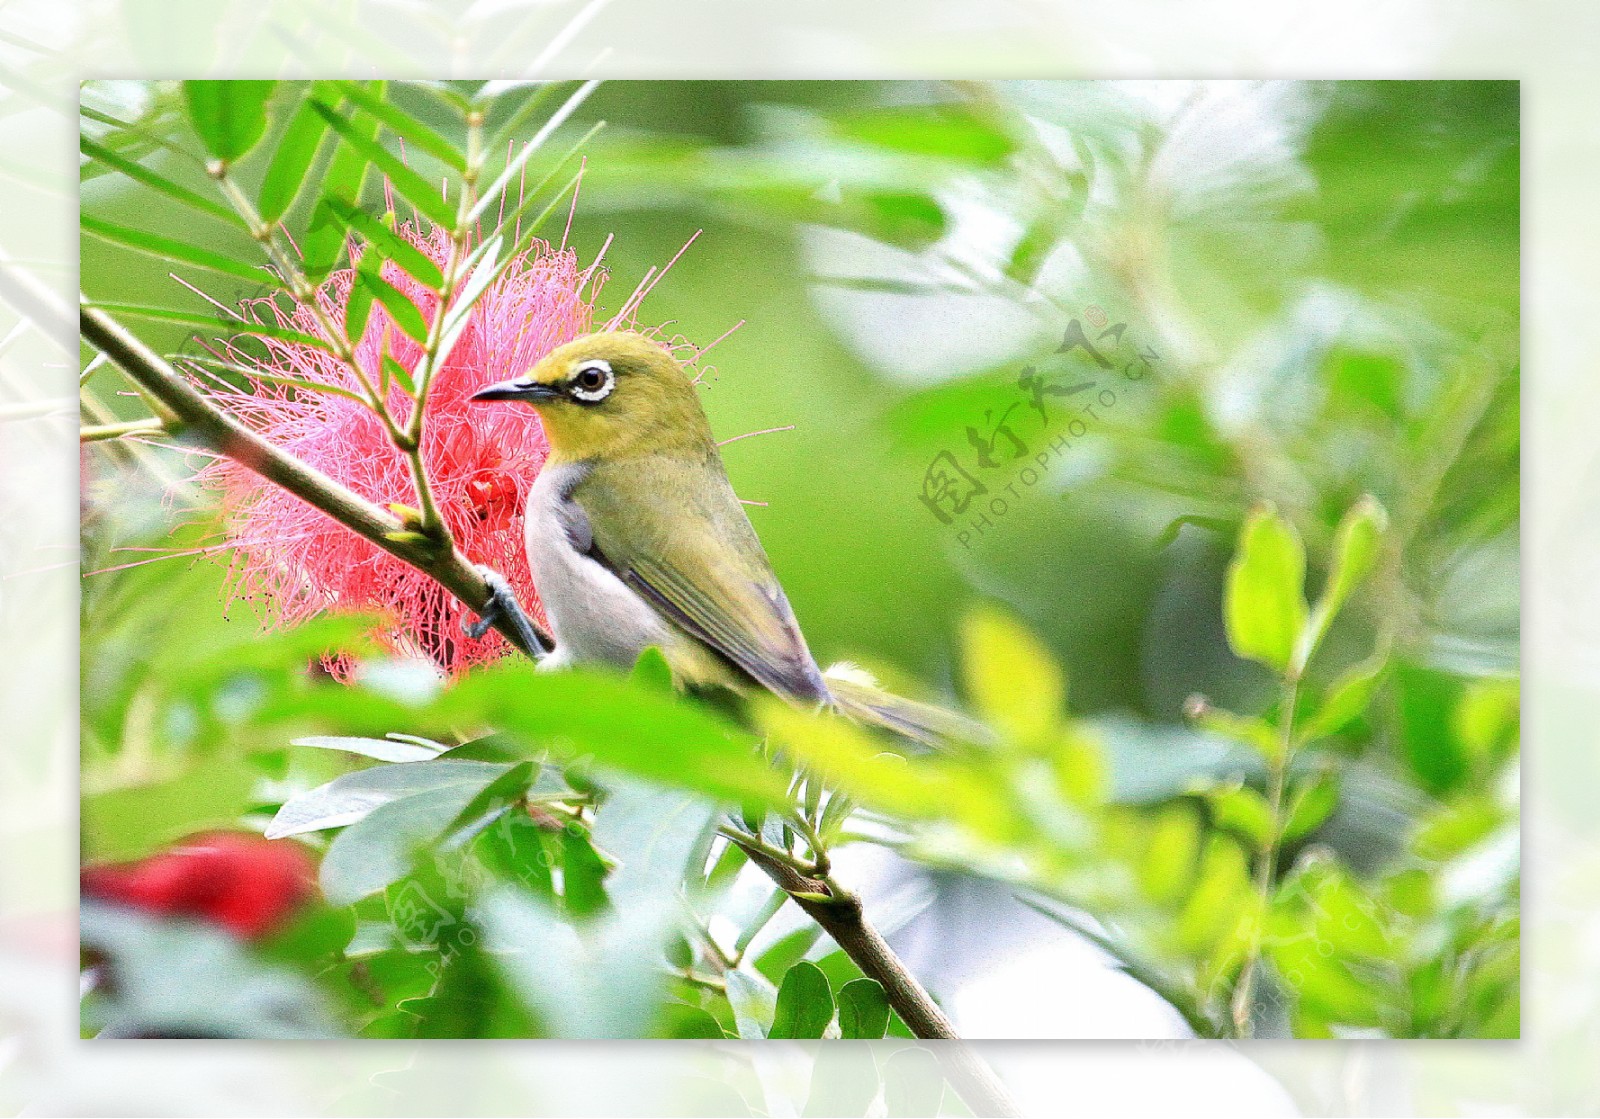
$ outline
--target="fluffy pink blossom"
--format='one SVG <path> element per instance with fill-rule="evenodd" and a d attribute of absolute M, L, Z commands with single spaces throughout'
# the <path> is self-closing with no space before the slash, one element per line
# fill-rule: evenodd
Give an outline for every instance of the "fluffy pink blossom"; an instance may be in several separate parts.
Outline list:
<path fill-rule="evenodd" d="M 422 451 L 439 511 L 465 557 L 504 573 L 530 614 L 543 616 L 525 559 L 521 510 L 549 448 L 533 410 L 469 403 L 475 390 L 520 375 L 549 350 L 592 329 L 598 269 L 581 270 L 574 252 L 535 242 L 486 292 L 429 390 Z M 328 610 L 375 610 L 386 618 L 385 639 L 399 651 L 423 655 L 450 672 L 503 655 L 510 646 L 495 632 L 473 641 L 460 628 L 467 609 L 428 577 L 238 464 L 220 458 L 201 471 L 201 479 L 221 489 L 231 544 L 231 595 L 254 604 L 269 623 L 291 624 Z M 415 506 L 416 498 L 406 457 L 394 447 L 379 417 L 355 399 L 255 380 L 243 389 L 212 383 L 225 405 L 266 438 L 375 503 Z M 344 364 L 316 347 L 261 338 L 227 352 L 229 360 L 269 375 L 314 381 L 360 393 L 360 383 Z M 377 383 L 381 341 L 387 331 L 389 354 L 414 373 L 423 348 L 405 335 L 376 302 L 356 351 L 360 366 Z M 330 275 L 316 296 L 329 317 L 342 327 L 354 273 L 348 269 Z M 310 309 L 262 300 L 247 308 L 299 331 L 319 333 Z M 388 261 L 381 275 L 414 302 L 431 323 L 438 298 Z M 442 266 L 448 249 L 445 237 L 404 226 L 400 233 Z M 400 387 L 390 387 L 388 406 L 403 426 L 413 404 Z"/>

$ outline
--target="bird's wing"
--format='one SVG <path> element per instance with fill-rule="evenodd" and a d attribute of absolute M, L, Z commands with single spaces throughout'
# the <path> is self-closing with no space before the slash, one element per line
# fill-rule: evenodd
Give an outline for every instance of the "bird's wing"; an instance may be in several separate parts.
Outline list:
<path fill-rule="evenodd" d="M 830 694 L 803 638 L 786 597 L 755 534 L 718 463 L 707 465 L 663 457 L 596 466 L 574 490 L 571 499 L 586 519 L 591 540 L 590 555 L 609 568 L 671 622 L 711 648 L 755 680 L 783 696 L 819 703 Z"/>

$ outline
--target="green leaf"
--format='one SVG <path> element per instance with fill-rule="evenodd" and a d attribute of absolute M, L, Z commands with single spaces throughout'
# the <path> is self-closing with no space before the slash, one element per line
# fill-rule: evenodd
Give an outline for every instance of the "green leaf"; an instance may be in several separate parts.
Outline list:
<path fill-rule="evenodd" d="M 327 351 L 329 346 L 323 338 L 272 322 L 261 322 L 254 320 L 225 319 L 212 315 L 124 303 L 96 302 L 91 305 L 112 315 L 145 319 L 213 330 L 219 335 L 234 336 L 245 335 L 270 338 Z M 257 272 L 256 279 L 266 279 L 266 272 Z"/>
<path fill-rule="evenodd" d="M 459 172 L 465 170 L 466 159 L 456 146 L 422 122 L 354 82 L 341 82 L 339 86 L 340 91 L 363 111 L 380 121 L 405 140 L 416 147 L 429 153 Z"/>
<path fill-rule="evenodd" d="M 833 1018 L 835 1007 L 826 977 L 817 965 L 802 961 L 788 970 L 778 991 L 772 1024 L 767 1036 L 773 1039 L 820 1039 Z"/>
<path fill-rule="evenodd" d="M 407 335 L 420 344 L 426 344 L 429 328 L 423 313 L 411 299 L 377 273 L 376 266 L 369 268 L 365 260 L 357 272 L 357 283 L 368 291 L 385 309 L 399 328 Z"/>
<path fill-rule="evenodd" d="M 230 207 L 180 185 L 137 162 L 120 155 L 85 136 L 80 138 L 80 148 L 86 155 L 179 202 L 241 229 L 247 228 L 243 219 Z"/>
<path fill-rule="evenodd" d="M 1137 867 L 1140 885 L 1151 898 L 1163 904 L 1174 904 L 1193 880 L 1201 837 L 1201 825 L 1191 805 L 1179 801 L 1162 806 L 1145 826 L 1145 847 Z"/>
<path fill-rule="evenodd" d="M 391 356 L 385 353 L 382 363 L 382 369 L 391 378 L 410 396 L 416 397 L 417 389 L 411 374 L 404 366 Z"/>
<path fill-rule="evenodd" d="M 775 983 L 792 967 L 799 963 L 814 946 L 822 934 L 820 926 L 809 923 L 784 935 L 763 951 L 754 964 L 756 970 Z M 736 949 L 742 951 L 755 937 L 746 938 L 747 928 L 736 941 Z M 780 907 L 789 897 L 779 889 L 774 899 Z"/>
<path fill-rule="evenodd" d="M 989 121 L 962 106 L 945 105 L 934 107 L 875 109 L 842 117 L 834 122 L 841 136 L 884 148 L 909 154 L 986 165 L 998 164 L 1015 150 L 1016 142 Z"/>
<path fill-rule="evenodd" d="M 1460 856 L 1490 836 L 1507 818 L 1506 811 L 1487 797 L 1482 795 L 1437 809 L 1419 822 L 1411 841 L 1411 847 L 1419 857 L 1432 861 L 1446 861 Z"/>
<path fill-rule="evenodd" d="M 733 1011 L 740 1038 L 746 1040 L 766 1038 L 768 1026 L 773 1020 L 776 998 L 776 988 L 763 976 L 735 968 L 728 972 L 726 978 L 728 1000 Z"/>
<path fill-rule="evenodd" d="M 1305 552 L 1298 535 L 1269 505 L 1253 511 L 1242 529 L 1238 549 L 1228 571 L 1225 610 L 1228 640 L 1236 655 L 1257 661 L 1282 673 L 1289 673 L 1297 644 L 1306 627 L 1307 609 L 1304 597 Z"/>
<path fill-rule="evenodd" d="M 347 339 L 353 347 L 359 345 L 370 319 L 370 315 L 374 300 L 374 286 L 360 282 L 360 273 L 356 281 L 352 283 L 345 305 L 343 328 Z"/>
<path fill-rule="evenodd" d="M 1035 745 L 1043 741 L 1061 720 L 1067 689 L 1064 676 L 1053 655 L 1033 633 L 1012 616 L 987 605 L 969 612 L 963 623 L 963 669 L 966 688 L 981 716 L 1012 742 Z"/>
<path fill-rule="evenodd" d="M 841 1036 L 845 1039 L 879 1039 L 883 1037 L 889 1022 L 889 1005 L 882 985 L 873 979 L 865 978 L 851 981 L 841 988 L 838 998 L 838 1011 Z"/>
<path fill-rule="evenodd" d="M 205 80 L 183 82 L 184 98 L 192 124 L 210 153 L 225 164 L 234 162 L 249 151 L 262 138 L 267 126 L 266 106 L 277 84 L 273 81 L 247 80 Z"/>
<path fill-rule="evenodd" d="M 313 212 L 303 248 L 304 254 L 303 269 L 312 279 L 320 279 L 334 266 L 345 247 L 348 231 L 335 212 L 336 204 L 354 205 L 359 202 L 370 163 L 364 153 L 351 143 L 341 140 L 337 144 L 324 172 L 321 195 Z M 349 126 L 370 141 L 375 138 L 380 124 L 374 120 L 364 119 Z M 315 100 L 307 100 L 312 112 L 326 125 L 325 107 Z"/>
<path fill-rule="evenodd" d="M 1246 909 L 1245 901 L 1253 889 L 1247 862 L 1242 848 L 1230 837 L 1214 833 L 1207 843 L 1201 858 L 1198 875 L 1181 911 L 1175 931 L 1179 946 L 1186 952 L 1200 955 L 1227 936 Z"/>
<path fill-rule="evenodd" d="M 376 759 L 380 761 L 401 763 L 432 760 L 442 752 L 442 748 L 428 746 L 415 742 L 359 737 L 309 736 L 292 740 L 292 745 L 348 752 Z"/>
<path fill-rule="evenodd" d="M 346 224 L 357 231 L 385 257 L 393 261 L 420 282 L 437 292 L 443 288 L 443 274 L 432 260 L 412 243 L 358 206 L 346 204 L 338 200 L 330 200 L 330 205 Z"/>
<path fill-rule="evenodd" d="M 314 109 L 343 139 L 350 148 L 359 153 L 386 176 L 397 192 L 414 206 L 436 226 L 453 230 L 456 218 L 453 207 L 444 199 L 439 190 L 402 162 L 369 132 L 358 127 L 320 100 L 313 98 L 310 103 Z"/>
<path fill-rule="evenodd" d="M 661 963 L 673 913 L 665 910 L 617 913 L 575 927 L 544 902 L 521 891 L 503 886 L 489 890 L 468 910 L 473 923 L 484 930 L 488 942 L 498 947 L 492 958 L 511 979 L 525 1003 L 535 1010 L 545 1029 L 556 1037 L 635 1039 L 648 1036 L 658 1021 L 667 990 L 667 974 Z"/>
<path fill-rule="evenodd" d="M 169 261 L 175 261 L 242 279 L 252 284 L 262 285 L 274 282 L 271 274 L 261 268 L 244 263 L 224 254 L 175 240 L 158 234 L 113 224 L 88 214 L 81 214 L 80 225 L 83 230 L 110 242 Z"/>
<path fill-rule="evenodd" d="M 1347 669 L 1333 681 L 1313 714 L 1304 721 L 1296 736 L 1300 742 L 1312 742 L 1335 734 L 1365 711 L 1382 679 L 1388 664 L 1388 644 L 1384 641 L 1371 656 Z"/>
<path fill-rule="evenodd" d="M 447 726 L 459 722 L 496 724 L 507 734 L 571 761 L 582 759 L 720 799 L 772 805 L 786 801 L 787 781 L 756 752 L 754 738 L 696 701 L 642 689 L 613 674 L 592 670 L 542 674 L 529 665 L 508 664 L 470 676 L 437 703 L 434 714 Z"/>
<path fill-rule="evenodd" d="M 509 808 L 517 806 L 528 793 L 540 770 L 532 760 L 525 760 L 514 765 L 483 788 L 463 810 L 446 830 L 452 836 L 463 830 L 468 830 L 474 835 L 493 822 Z"/>
<path fill-rule="evenodd" d="M 281 807 L 264 834 L 270 839 L 353 824 L 388 803 L 424 792 L 461 788 L 470 789 L 462 804 L 512 767 L 508 765 L 469 761 L 441 760 L 384 765 L 343 775 L 328 783 L 292 798 Z"/>
<path fill-rule="evenodd" d="M 656 1032 L 657 1036 L 672 1039 L 709 1039 L 724 1040 L 727 1035 L 714 1016 L 704 1009 L 673 1001 L 662 1008 L 661 1020 Z"/>
<path fill-rule="evenodd" d="M 258 195 L 258 210 L 263 220 L 269 223 L 276 222 L 292 208 L 295 200 L 308 184 L 312 167 L 327 132 L 326 122 L 313 108 L 308 95 L 299 102 L 280 137 L 262 181 Z"/>
<path fill-rule="evenodd" d="M 328 848 L 319 870 L 319 882 L 325 897 L 333 905 L 349 905 L 403 878 L 412 868 L 414 860 L 421 851 L 441 838 L 488 783 L 492 777 L 479 782 L 446 784 L 379 805 L 339 834 Z M 419 766 L 468 765 L 473 763 L 410 763 Z"/>
<path fill-rule="evenodd" d="M 1296 784 L 1290 793 L 1283 839 L 1291 841 L 1309 834 L 1325 822 L 1338 804 L 1340 781 L 1337 771 L 1330 768 Z"/>
<path fill-rule="evenodd" d="M 669 695 L 673 690 L 673 677 L 669 663 L 659 647 L 653 645 L 644 649 L 638 657 L 630 674 L 630 679 L 643 687 Z"/>
<path fill-rule="evenodd" d="M 1271 810 L 1265 798 L 1256 790 L 1240 783 L 1209 792 L 1207 796 L 1216 826 L 1235 833 L 1245 840 L 1257 851 L 1265 849 L 1272 841 L 1273 821 Z"/>
<path fill-rule="evenodd" d="M 562 834 L 563 899 L 566 912 L 573 917 L 580 918 L 590 917 L 605 910 L 608 904 L 604 883 L 608 868 L 594 848 L 585 830 L 572 824 Z"/>
<path fill-rule="evenodd" d="M 1364 496 L 1347 511 L 1336 531 L 1333 560 L 1327 581 L 1307 628 L 1299 660 L 1302 665 L 1313 655 L 1340 610 L 1374 565 L 1379 554 L 1383 534 L 1387 527 L 1387 513 L 1372 496 Z"/>

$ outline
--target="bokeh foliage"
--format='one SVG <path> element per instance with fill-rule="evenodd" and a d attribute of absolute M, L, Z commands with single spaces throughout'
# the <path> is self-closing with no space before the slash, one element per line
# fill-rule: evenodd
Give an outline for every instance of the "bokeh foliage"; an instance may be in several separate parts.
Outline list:
<path fill-rule="evenodd" d="M 715 349 L 705 404 L 719 435 L 794 424 L 725 452 L 817 656 L 863 660 L 899 688 L 966 704 L 1000 731 L 1000 745 L 892 763 L 859 731 L 768 712 L 773 738 L 825 770 L 859 809 L 822 817 L 838 842 L 875 816 L 912 858 L 1012 883 L 1035 905 L 1101 943 L 1204 1033 L 1228 1033 L 1246 960 L 1259 957 L 1245 1029 L 1306 1036 L 1513 1036 L 1517 1033 L 1518 91 L 1511 83 L 1349 83 L 1156 88 L 1072 83 L 608 83 L 562 129 L 570 144 L 597 122 L 569 241 L 589 256 L 607 239 L 617 299 L 703 228 L 643 313 L 702 343 L 745 321 Z M 813 935 L 725 965 L 683 912 L 714 913 L 737 860 L 707 852 L 716 803 L 781 803 L 788 790 L 743 727 L 665 694 L 646 664 L 629 680 L 490 669 L 442 690 L 424 672 L 380 660 L 349 617 L 264 636 L 242 605 L 223 615 L 220 564 L 135 554 L 210 544 L 218 523 L 175 454 L 119 443 L 86 452 L 83 607 L 85 858 L 136 858 L 202 826 L 264 827 L 280 806 L 336 782 L 298 841 L 323 845 L 324 904 L 241 963 L 315 986 L 336 1031 L 373 1036 L 809 1036 L 894 1029 L 849 961 Z M 233 159 L 246 190 L 286 214 L 310 260 L 335 264 L 345 230 L 385 207 L 375 173 L 356 198 L 297 189 L 297 177 L 349 182 L 329 163 L 387 152 L 378 169 L 431 184 L 461 166 L 464 83 L 390 86 L 354 126 L 379 139 L 327 146 L 299 86 L 263 90 L 258 135 L 172 84 L 92 83 L 85 90 L 83 289 L 92 299 L 210 314 L 157 260 L 91 235 L 109 225 L 180 240 L 220 259 L 221 271 L 176 270 L 225 304 L 257 294 L 251 237 L 186 196 L 216 197 L 202 169 L 167 148 Z M 486 127 L 498 145 L 527 136 L 560 93 L 529 84 L 495 92 Z M 1317 614 L 1339 575 L 1364 494 L 1388 513 L 1336 610 Z M 923 500 L 939 455 L 986 489 L 964 508 Z M 333 684 L 307 667 L 331 646 L 374 661 L 360 686 Z M 98 421 L 139 414 L 102 371 L 89 383 Z M 140 321 L 140 334 L 165 353 L 184 350 L 194 326 Z M 283 1032 L 243 1001 L 232 1032 Z M 568 145 L 529 160 L 537 183 Z M 1317 655 L 1296 663 L 1296 644 L 1318 627 Z M 1270 890 L 1254 880 L 1272 847 Z"/>

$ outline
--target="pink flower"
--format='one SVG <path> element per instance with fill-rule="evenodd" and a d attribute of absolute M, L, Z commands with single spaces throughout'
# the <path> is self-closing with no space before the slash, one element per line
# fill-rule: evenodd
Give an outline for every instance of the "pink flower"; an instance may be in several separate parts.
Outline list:
<path fill-rule="evenodd" d="M 468 402 L 475 390 L 523 373 L 549 350 L 593 329 L 593 300 L 602 276 L 580 270 L 575 252 L 536 242 L 484 294 L 428 393 L 422 452 L 440 514 L 466 558 L 505 574 L 530 614 L 543 618 L 524 554 L 521 508 L 546 456 L 549 448 L 535 412 L 525 408 L 488 408 Z M 289 625 L 328 610 L 375 610 L 387 619 L 383 638 L 399 651 L 425 656 L 449 672 L 498 657 L 510 646 L 495 632 L 473 641 L 460 628 L 467 609 L 430 578 L 231 460 L 217 459 L 199 477 L 221 490 L 232 549 L 230 593 L 255 605 L 269 623 Z M 417 505 L 407 458 L 395 448 L 379 417 L 356 399 L 256 380 L 242 390 L 218 381 L 210 386 L 224 404 L 269 440 L 377 504 Z M 269 374 L 361 392 L 360 382 L 343 363 L 313 346 L 260 338 L 245 350 L 229 344 L 226 358 Z M 375 384 L 379 380 L 381 340 L 387 330 L 389 354 L 413 375 L 423 348 L 405 335 L 376 302 L 356 350 L 358 363 Z M 342 327 L 354 273 L 348 269 L 332 274 L 319 288 L 316 297 L 330 319 Z M 311 309 L 261 300 L 245 305 L 301 332 L 320 334 Z M 438 298 L 389 261 L 381 273 L 432 321 Z M 442 233 L 425 234 L 407 224 L 400 233 L 443 267 L 448 244 Z M 401 387 L 392 385 L 386 401 L 402 427 L 414 406 Z"/>

